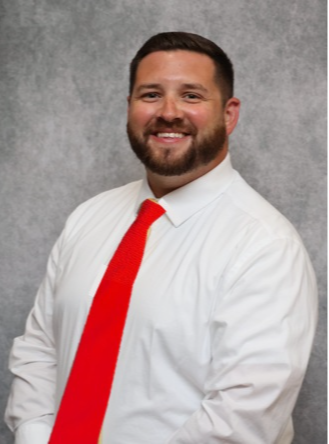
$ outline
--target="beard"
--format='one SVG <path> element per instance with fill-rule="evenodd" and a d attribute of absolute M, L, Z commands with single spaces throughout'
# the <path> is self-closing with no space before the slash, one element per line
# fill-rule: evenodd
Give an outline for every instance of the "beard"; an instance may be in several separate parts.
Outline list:
<path fill-rule="evenodd" d="M 211 132 L 198 140 L 195 136 L 196 131 L 192 129 L 191 134 L 192 138 L 192 142 L 186 151 L 178 158 L 172 159 L 172 148 L 162 148 L 161 156 L 157 156 L 147 140 L 149 135 L 156 132 L 156 128 L 146 131 L 142 137 L 135 132 L 128 121 L 127 128 L 127 134 L 133 151 L 146 168 L 154 173 L 165 176 L 179 176 L 192 171 L 201 166 L 206 166 L 217 157 L 224 147 L 227 138 L 225 125 L 224 122 L 220 122 L 213 128 Z M 161 125 L 165 124 L 166 128 L 173 127 L 172 132 L 179 132 L 180 127 L 164 121 Z"/>

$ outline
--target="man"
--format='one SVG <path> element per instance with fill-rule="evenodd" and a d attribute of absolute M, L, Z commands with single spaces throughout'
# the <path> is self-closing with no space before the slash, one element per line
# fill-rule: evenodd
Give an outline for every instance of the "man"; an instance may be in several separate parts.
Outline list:
<path fill-rule="evenodd" d="M 254 191 L 232 168 L 228 151 L 228 137 L 237 125 L 240 103 L 233 95 L 233 68 L 225 53 L 214 43 L 198 35 L 177 32 L 158 34 L 145 43 L 132 61 L 131 68 L 127 131 L 132 148 L 146 168 L 146 177 L 142 180 L 102 194 L 80 206 L 71 216 L 50 257 L 47 272 L 28 320 L 25 335 L 15 340 L 11 356 L 11 369 L 15 376 L 6 414 L 7 423 L 15 432 L 17 444 L 47 444 L 58 411 L 92 301 L 106 268 L 125 233 L 135 218 L 141 203 L 148 198 L 156 199 L 166 212 L 152 226 L 141 265 L 133 287 L 114 378 L 100 434 L 100 442 L 108 444 L 250 444 L 291 443 L 293 435 L 291 415 L 305 372 L 314 335 L 317 307 L 315 278 L 310 262 L 299 237 L 288 221 Z M 81 400 L 85 394 L 81 383 Z"/>

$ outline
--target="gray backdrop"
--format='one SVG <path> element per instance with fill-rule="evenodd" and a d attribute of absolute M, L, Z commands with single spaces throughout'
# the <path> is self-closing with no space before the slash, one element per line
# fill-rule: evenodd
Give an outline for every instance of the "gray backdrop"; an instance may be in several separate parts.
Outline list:
<path fill-rule="evenodd" d="M 309 369 L 295 412 L 296 436 L 294 444 L 324 444 L 326 440 L 326 269 L 325 261 L 326 245 L 326 13 L 326 0 L 140 0 L 0 0 L 0 151 L 1 241 L 0 310 L 1 358 L 0 413 L 2 417 L 11 379 L 7 366 L 8 353 L 14 337 L 22 334 L 26 317 L 32 305 L 38 285 L 43 275 L 47 256 L 69 213 L 81 202 L 102 191 L 139 178 L 142 168 L 130 152 L 125 134 L 128 63 L 139 46 L 152 34 L 163 31 L 180 30 L 199 33 L 216 41 L 232 58 L 236 71 L 236 95 L 243 102 L 240 122 L 231 139 L 231 149 L 234 165 L 248 181 L 294 223 L 305 242 L 317 273 L 320 292 L 319 326 Z M 0 443 L 10 444 L 13 438 L 2 423 L 0 431 Z"/>

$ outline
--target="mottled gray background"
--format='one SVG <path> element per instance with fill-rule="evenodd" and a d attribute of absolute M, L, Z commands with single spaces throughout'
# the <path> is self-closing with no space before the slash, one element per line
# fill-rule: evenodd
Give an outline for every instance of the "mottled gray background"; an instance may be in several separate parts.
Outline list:
<path fill-rule="evenodd" d="M 0 32 L 0 231 L 1 235 L 0 314 L 1 353 L 0 412 L 2 417 L 11 379 L 6 365 L 12 339 L 23 332 L 26 317 L 45 269 L 46 258 L 68 215 L 79 203 L 102 191 L 139 178 L 142 169 L 130 151 L 125 134 L 128 63 L 139 46 L 151 35 L 160 31 L 181 30 L 199 33 L 214 40 L 228 52 L 234 62 L 236 71 L 236 95 L 243 102 L 240 122 L 231 139 L 231 151 L 235 167 L 259 191 L 294 223 L 305 242 L 317 273 L 320 292 L 319 328 L 308 372 L 295 412 L 296 436 L 294 444 L 326 444 L 326 210 L 326 0 L 143 0 L 0 0 L 1 27 Z M 12 444 L 11 435 L 1 423 L 0 444 Z"/>

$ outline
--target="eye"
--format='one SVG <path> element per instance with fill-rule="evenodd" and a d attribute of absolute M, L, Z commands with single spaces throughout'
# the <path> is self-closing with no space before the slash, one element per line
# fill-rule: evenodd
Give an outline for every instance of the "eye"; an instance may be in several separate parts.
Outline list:
<path fill-rule="evenodd" d="M 156 92 L 148 92 L 146 93 L 145 93 L 141 96 L 142 100 L 146 101 L 147 102 L 151 102 L 157 100 L 160 96 L 160 94 Z"/>
<path fill-rule="evenodd" d="M 185 93 L 184 96 L 183 96 L 186 101 L 191 102 L 197 102 L 201 100 L 201 98 L 198 94 L 191 92 L 187 93 Z"/>

